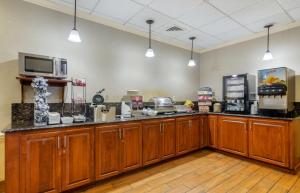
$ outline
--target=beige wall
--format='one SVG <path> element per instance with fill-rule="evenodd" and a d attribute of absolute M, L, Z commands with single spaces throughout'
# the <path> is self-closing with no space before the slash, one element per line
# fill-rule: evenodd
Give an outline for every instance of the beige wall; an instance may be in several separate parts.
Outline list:
<path fill-rule="evenodd" d="M 147 39 L 108 27 L 84 20 L 79 20 L 78 27 L 83 43 L 77 44 L 66 41 L 72 25 L 72 17 L 67 15 L 18 0 L 0 0 L 0 83 L 1 87 L 0 102 L 0 128 L 7 127 L 10 122 L 10 104 L 13 102 L 20 102 L 20 86 L 18 82 L 15 78 L 18 74 L 17 55 L 19 51 L 28 52 L 61 57 L 66 57 L 69 62 L 69 73 L 70 77 L 80 77 L 87 78 L 88 85 L 87 89 L 88 97 L 88 101 L 90 101 L 94 93 L 102 88 L 106 88 L 105 92 L 107 101 L 119 101 L 128 89 L 137 89 L 142 90 L 147 99 L 152 96 L 157 95 L 176 96 L 176 100 L 183 100 L 189 98 L 195 99 L 197 90 L 199 86 L 199 66 L 195 68 L 190 68 L 186 66 L 189 55 L 189 51 L 156 42 L 152 42 L 156 54 L 155 58 L 149 59 L 144 56 L 147 45 Z M 55 98 L 49 102 L 55 102 Z M 31 94 L 26 93 L 27 97 Z M 67 97 L 69 98 L 70 92 Z"/>
<path fill-rule="evenodd" d="M 285 66 L 295 70 L 297 75 L 296 88 L 296 101 L 300 102 L 300 53 L 300 27 L 277 33 L 271 35 L 270 44 L 270 49 L 275 59 L 267 62 L 261 60 L 266 49 L 266 37 L 256 39 L 241 43 L 204 53 L 200 55 L 200 86 L 209 86 L 213 88 L 216 93 L 217 100 L 222 100 L 222 77 L 225 75 L 229 75 L 243 73 L 249 73 L 257 75 L 257 70 L 262 69 Z"/>

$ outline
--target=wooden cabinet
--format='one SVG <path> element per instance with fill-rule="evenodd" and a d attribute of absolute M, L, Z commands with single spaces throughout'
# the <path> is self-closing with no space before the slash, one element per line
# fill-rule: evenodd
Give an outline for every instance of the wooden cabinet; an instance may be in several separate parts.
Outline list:
<path fill-rule="evenodd" d="M 199 122 L 199 118 L 197 117 L 185 117 L 183 118 L 178 118 L 176 122 L 176 140 L 177 138 L 176 145 L 176 154 L 183 154 L 188 152 L 199 148 L 200 144 L 200 135 Z"/>
<path fill-rule="evenodd" d="M 143 165 L 147 165 L 158 162 L 163 159 L 166 159 L 175 156 L 175 144 L 176 140 L 175 125 L 175 119 L 167 119 L 165 120 L 145 121 L 143 124 Z"/>
<path fill-rule="evenodd" d="M 251 119 L 249 122 L 249 157 L 252 158 L 273 164 L 285 167 L 289 167 L 289 151 L 290 137 L 289 126 L 287 122 L 281 121 L 276 121 L 260 119 Z"/>
<path fill-rule="evenodd" d="M 60 192 L 61 189 L 60 184 L 60 147 L 61 149 L 59 133 L 55 132 L 48 132 L 44 133 L 40 133 L 28 134 L 21 137 L 20 152 L 20 193 L 31 193 L 35 192 L 52 193 Z"/>
<path fill-rule="evenodd" d="M 208 146 L 209 140 L 209 135 L 208 137 L 209 131 L 208 133 L 208 128 L 207 121 L 208 123 L 207 116 L 205 115 L 201 115 L 199 121 L 199 126 L 200 140 L 199 138 L 200 144 L 200 148 L 202 148 Z"/>
<path fill-rule="evenodd" d="M 41 132 L 23 135 L 21 138 L 20 176 L 21 176 L 20 182 L 21 192 L 28 193 L 36 192 L 51 193 L 58 192 L 81 186 L 88 183 L 92 182 L 94 174 L 93 167 L 93 151 L 94 153 L 93 144 L 94 144 L 93 137 L 93 128 L 77 128 L 75 129 L 71 129 L 61 132 Z"/>
<path fill-rule="evenodd" d="M 208 143 L 210 147 L 217 148 L 217 128 L 218 116 L 216 115 L 209 115 L 208 118 L 208 141 L 209 139 Z"/>
<path fill-rule="evenodd" d="M 160 161 L 161 157 L 161 150 L 162 142 L 161 144 L 162 138 L 162 127 L 161 122 L 162 121 L 159 120 L 155 121 L 147 121 L 143 123 L 143 165 L 148 165 Z"/>
<path fill-rule="evenodd" d="M 112 176 L 116 175 L 122 172 L 140 167 L 142 164 L 142 131 L 141 124 L 137 123 L 127 123 L 129 124 L 111 125 L 101 126 L 96 128 L 95 135 L 95 167 L 96 179 L 103 179 Z"/>
<path fill-rule="evenodd" d="M 62 187 L 63 191 L 67 190 L 87 184 L 93 181 L 94 175 L 94 128 L 81 128 L 67 131 L 63 133 L 63 138 L 62 136 L 63 141 L 62 146 L 63 144 L 62 163 L 61 167 Z"/>
<path fill-rule="evenodd" d="M 167 159 L 175 156 L 176 152 L 176 124 L 175 119 L 166 119 L 162 121 L 162 146 L 161 151 L 162 149 L 161 159 Z"/>
<path fill-rule="evenodd" d="M 120 141 L 122 136 L 121 135 L 121 130 L 118 125 L 109 125 L 105 126 L 97 127 L 95 131 L 95 173 L 96 179 L 100 179 L 116 175 L 120 172 L 120 145 L 121 147 Z"/>
<path fill-rule="evenodd" d="M 142 166 L 142 129 L 141 124 L 137 123 L 128 123 L 130 124 L 126 124 L 122 125 L 122 129 L 121 152 L 121 170 L 125 171 L 134 169 Z"/>
<path fill-rule="evenodd" d="M 224 116 L 219 116 L 218 121 L 219 121 L 218 130 L 217 128 L 218 149 L 229 152 L 244 156 L 248 156 L 248 131 L 247 118 L 234 117 Z"/>

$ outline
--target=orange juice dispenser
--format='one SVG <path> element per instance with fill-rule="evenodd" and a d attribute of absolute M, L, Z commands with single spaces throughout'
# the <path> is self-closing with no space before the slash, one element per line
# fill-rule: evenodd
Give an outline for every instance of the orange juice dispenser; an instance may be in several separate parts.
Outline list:
<path fill-rule="evenodd" d="M 259 106 L 259 111 L 261 114 L 272 115 L 278 115 L 291 113 L 294 109 L 295 95 L 295 71 L 285 67 L 279 67 L 281 68 L 276 68 L 260 70 L 258 72 L 258 84 Z"/>

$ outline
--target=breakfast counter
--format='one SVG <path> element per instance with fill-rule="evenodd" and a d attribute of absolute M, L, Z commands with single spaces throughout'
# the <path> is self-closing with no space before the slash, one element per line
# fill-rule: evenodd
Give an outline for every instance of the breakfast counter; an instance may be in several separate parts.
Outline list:
<path fill-rule="evenodd" d="M 281 118 L 252 115 L 242 115 L 219 113 L 201 113 L 195 112 L 166 115 L 160 115 L 153 117 L 145 116 L 122 119 L 117 118 L 103 122 L 91 122 L 42 126 L 38 127 L 24 124 L 15 124 L 10 128 L 4 130 L 5 136 L 5 149 L 6 193 L 25 192 L 62 192 L 67 191 L 132 170 L 139 168 L 207 147 L 278 166 L 291 171 L 298 171 L 300 164 L 300 118 Z"/>
<path fill-rule="evenodd" d="M 11 127 L 3 129 L 1 134 L 0 132 L 0 136 L 4 133 L 8 133 L 21 131 L 38 130 L 51 129 L 64 128 L 78 126 L 89 126 L 101 124 L 117 123 L 121 123 L 135 121 L 141 121 L 154 119 L 173 118 L 185 116 L 198 115 L 217 115 L 228 116 L 241 117 L 256 118 L 269 119 L 276 120 L 291 121 L 295 120 L 300 119 L 300 116 L 292 118 L 288 117 L 273 117 L 262 115 L 240 114 L 220 113 L 216 113 L 212 112 L 206 113 L 195 112 L 191 112 L 189 113 L 179 113 L 162 115 L 152 116 L 138 116 L 130 118 L 117 118 L 109 120 L 97 122 L 91 121 L 77 123 L 65 124 L 46 125 L 44 126 L 34 126 L 32 122 L 30 122 L 12 123 Z"/>

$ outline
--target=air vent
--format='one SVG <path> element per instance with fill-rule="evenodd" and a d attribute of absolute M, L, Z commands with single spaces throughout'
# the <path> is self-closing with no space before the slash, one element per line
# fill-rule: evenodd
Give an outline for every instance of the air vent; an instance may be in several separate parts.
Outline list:
<path fill-rule="evenodd" d="M 183 31 L 183 29 L 177 26 L 173 26 L 167 29 L 165 30 L 169 32 L 178 31 Z"/>

